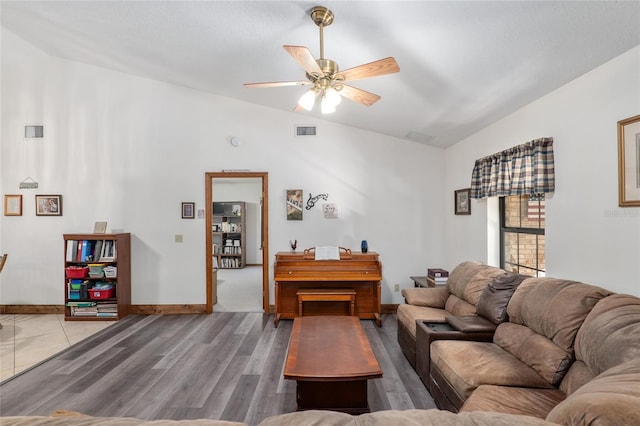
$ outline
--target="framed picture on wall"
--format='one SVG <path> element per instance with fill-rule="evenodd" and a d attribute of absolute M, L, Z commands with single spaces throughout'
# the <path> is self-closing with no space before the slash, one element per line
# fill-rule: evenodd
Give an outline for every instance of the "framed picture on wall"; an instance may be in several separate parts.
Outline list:
<path fill-rule="evenodd" d="M 462 189 L 454 191 L 455 213 L 457 215 L 471 215 L 470 192 L 470 188 L 465 188 L 467 189 Z"/>
<path fill-rule="evenodd" d="M 195 203 L 193 202 L 182 202 L 182 218 L 185 219 L 194 219 L 195 217 Z"/>
<path fill-rule="evenodd" d="M 22 195 L 10 195 L 8 194 L 4 196 L 4 216 L 22 216 Z"/>
<path fill-rule="evenodd" d="M 618 122 L 618 126 L 619 182 L 619 207 L 640 207 L 640 114 Z"/>
<path fill-rule="evenodd" d="M 62 195 L 35 195 L 36 209 L 36 216 L 62 216 Z"/>
<path fill-rule="evenodd" d="M 287 220 L 303 220 L 303 191 L 300 189 L 292 189 L 290 190 L 286 190 L 286 202 Z"/>

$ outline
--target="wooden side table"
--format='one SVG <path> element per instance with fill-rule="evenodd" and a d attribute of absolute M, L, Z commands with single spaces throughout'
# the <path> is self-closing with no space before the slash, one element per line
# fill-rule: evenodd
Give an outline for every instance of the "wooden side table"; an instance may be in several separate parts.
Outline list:
<path fill-rule="evenodd" d="M 299 317 L 303 317 L 303 303 L 311 301 L 330 302 L 348 302 L 351 316 L 355 316 L 355 308 L 356 292 L 352 289 L 299 289 L 297 293 Z"/>
<path fill-rule="evenodd" d="M 414 283 L 414 287 L 431 287 L 431 286 L 428 282 L 426 276 L 411 276 L 410 278 L 412 279 Z"/>

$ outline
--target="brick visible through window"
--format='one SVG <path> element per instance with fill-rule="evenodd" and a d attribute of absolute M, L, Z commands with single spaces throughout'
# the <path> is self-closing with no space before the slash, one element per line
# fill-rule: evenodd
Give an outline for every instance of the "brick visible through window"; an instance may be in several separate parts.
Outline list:
<path fill-rule="evenodd" d="M 526 275 L 545 276 L 545 206 L 544 193 L 533 196 L 525 195 L 519 195 L 500 198 L 500 217 L 501 267 L 506 270 Z"/>

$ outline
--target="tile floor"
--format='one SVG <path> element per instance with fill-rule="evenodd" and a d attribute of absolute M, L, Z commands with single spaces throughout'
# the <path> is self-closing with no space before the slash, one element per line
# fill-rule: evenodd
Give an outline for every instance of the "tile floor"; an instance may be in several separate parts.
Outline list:
<path fill-rule="evenodd" d="M 0 316 L 0 322 L 3 326 L 0 330 L 0 382 L 44 360 L 60 351 L 113 324 L 113 321 L 65 321 L 63 315 L 14 315 L 6 314 Z"/>

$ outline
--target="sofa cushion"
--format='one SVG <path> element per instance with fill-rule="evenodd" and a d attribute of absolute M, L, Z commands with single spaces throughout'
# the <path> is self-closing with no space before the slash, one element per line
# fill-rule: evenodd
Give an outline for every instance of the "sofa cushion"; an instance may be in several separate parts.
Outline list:
<path fill-rule="evenodd" d="M 473 305 L 475 307 L 477 304 L 483 291 L 493 280 L 497 276 L 501 275 L 505 272 L 504 270 L 493 266 L 483 265 L 483 267 L 471 278 L 461 294 L 457 292 L 452 292 L 452 293 Z"/>
<path fill-rule="evenodd" d="M 486 266 L 481 263 L 474 261 L 466 261 L 459 264 L 450 272 L 446 286 L 448 293 L 456 294 L 458 297 L 462 297 L 465 288 L 473 276 Z"/>
<path fill-rule="evenodd" d="M 587 316 L 599 300 L 612 293 L 599 287 L 572 281 L 549 278 L 530 278 L 525 280 L 518 286 L 507 307 L 509 322 L 498 325 L 493 341 L 534 369 L 552 385 L 558 386 L 568 371 L 574 358 L 573 349 L 576 334 Z"/>
<path fill-rule="evenodd" d="M 575 345 L 575 361 L 560 385 L 560 389 L 569 395 L 602 372 L 614 366 L 635 358 L 640 358 L 640 299 L 634 296 L 615 294 L 600 300 L 585 319 L 576 336 Z"/>
<path fill-rule="evenodd" d="M 550 278 L 529 278 L 522 282 L 513 295 L 507 307 L 510 322 L 526 326 L 533 331 L 552 340 L 558 347 L 569 353 L 573 352 L 573 347 L 576 334 L 588 314 L 597 302 L 612 293 L 604 289 L 594 286 L 572 281 Z"/>
<path fill-rule="evenodd" d="M 416 331 L 416 320 L 424 320 L 436 322 L 445 322 L 445 318 L 447 314 L 446 310 L 405 304 L 398 305 L 397 314 L 397 321 L 405 326 L 405 327 L 415 341 Z"/>
<path fill-rule="evenodd" d="M 453 294 L 450 294 L 445 304 L 445 309 L 447 312 L 456 316 L 475 315 L 476 313 L 476 309 L 474 305 L 459 297 Z"/>
<path fill-rule="evenodd" d="M 434 288 L 411 288 L 403 289 L 401 294 L 405 299 L 407 303 L 412 305 L 430 307 L 444 309 L 449 293 L 445 287 L 436 287 Z"/>
<path fill-rule="evenodd" d="M 551 388 L 551 385 L 534 370 L 494 343 L 488 342 L 458 341 L 452 340 L 439 340 L 431 343 L 430 350 L 432 369 L 437 368 L 440 373 L 463 399 L 468 398 L 472 391 L 483 384 L 540 388 Z"/>
<path fill-rule="evenodd" d="M 557 386 L 561 381 L 567 372 L 573 360 L 572 353 L 567 352 L 557 346 L 548 338 L 533 331 L 525 326 L 507 322 L 499 325 L 494 336 L 494 343 L 501 347 L 533 369 L 543 378 L 553 386 Z"/>
<path fill-rule="evenodd" d="M 566 400 L 557 405 L 549 414 L 546 420 L 566 425 L 583 425 L 587 426 L 610 425 L 640 425 L 640 359 L 635 359 L 611 368 L 584 385 L 568 396 Z"/>
<path fill-rule="evenodd" d="M 614 366 L 632 359 L 640 359 L 640 298 L 628 295 L 616 294 L 603 299 L 597 303 L 585 320 L 577 335 L 575 347 L 576 358 L 585 362 L 594 376 Z"/>
<path fill-rule="evenodd" d="M 494 277 L 492 281 L 485 287 L 481 294 L 476 307 L 477 314 L 496 324 L 499 324 L 507 320 L 507 306 L 513 294 L 522 281 L 529 277 L 509 272 L 505 272 Z"/>
<path fill-rule="evenodd" d="M 529 416 L 538 417 L 544 419 L 554 407 L 565 399 L 565 394 L 561 391 L 557 389 L 550 389 L 528 388 L 487 385 L 482 385 L 477 388 L 465 402 L 460 411 L 491 411 L 514 414 L 521 414 Z"/>
<path fill-rule="evenodd" d="M 476 426 L 480 425 L 503 426 L 543 426 L 552 424 L 540 419 L 529 417 L 498 413 L 478 412 L 470 412 L 455 414 L 450 412 L 433 409 L 425 410 L 412 409 L 408 410 L 387 410 L 351 416 L 347 414 L 328 411 L 305 411 L 291 413 L 270 417 L 261 422 L 259 426 L 324 426 L 328 425 L 335 426 L 386 426 L 391 425 L 414 426 Z"/>

